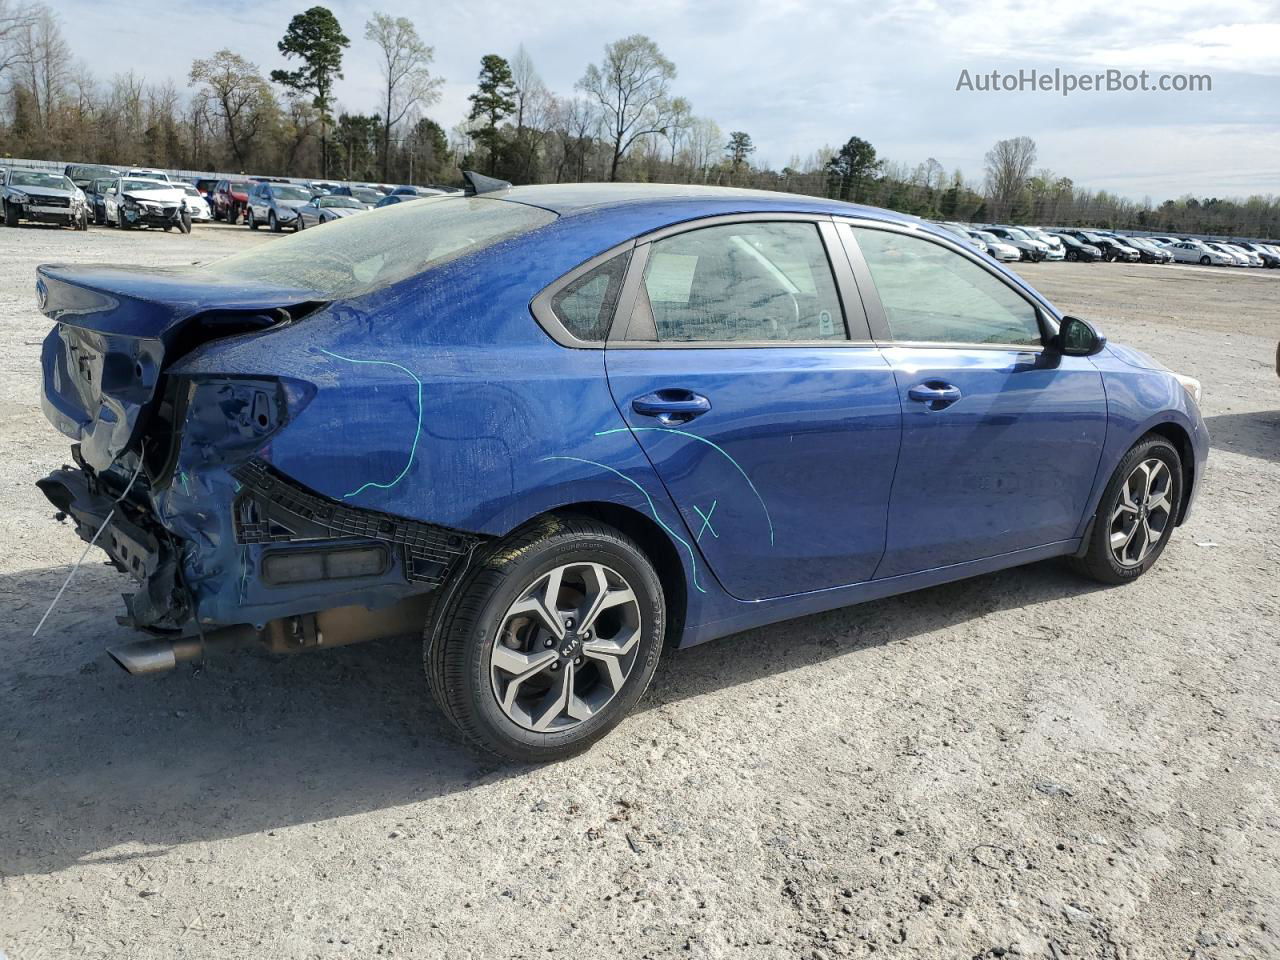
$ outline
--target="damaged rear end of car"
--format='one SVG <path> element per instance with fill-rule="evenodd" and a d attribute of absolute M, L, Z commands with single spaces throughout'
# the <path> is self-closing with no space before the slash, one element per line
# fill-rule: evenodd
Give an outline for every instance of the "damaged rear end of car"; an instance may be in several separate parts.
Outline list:
<path fill-rule="evenodd" d="M 42 345 L 43 409 L 50 422 L 72 441 L 71 461 L 37 484 L 63 519 L 70 518 L 81 538 L 105 551 L 114 567 L 133 581 L 119 621 L 152 637 L 111 651 L 117 662 L 134 674 L 160 671 L 202 654 L 209 645 L 258 640 L 282 652 L 421 631 L 429 593 L 475 544 L 475 536 L 346 504 L 318 495 L 272 467 L 271 442 L 303 413 L 317 391 L 310 381 L 269 372 L 270 348 L 262 350 L 264 370 L 212 373 L 184 362 L 212 344 L 271 335 L 330 308 L 329 300 L 315 290 L 219 278 L 192 269 L 141 273 L 113 268 L 41 266 L 36 290 L 42 311 L 56 323 Z"/>

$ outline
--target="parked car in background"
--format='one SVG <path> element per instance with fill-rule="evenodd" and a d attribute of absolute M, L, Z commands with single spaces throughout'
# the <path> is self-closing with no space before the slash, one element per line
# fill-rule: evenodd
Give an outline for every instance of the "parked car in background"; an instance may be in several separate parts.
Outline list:
<path fill-rule="evenodd" d="M 177 186 L 167 181 L 141 177 L 120 177 L 106 193 L 106 222 L 123 230 L 139 227 L 160 227 L 166 232 L 176 227 L 183 233 L 189 233 L 191 228 L 191 216 L 185 205 L 186 194 Z"/>
<path fill-rule="evenodd" d="M 1246 261 L 1246 265 L 1252 267 L 1262 267 L 1266 265 L 1258 253 L 1239 244 L 1231 242 L 1224 242 L 1219 244 L 1233 254 L 1243 256 Z"/>
<path fill-rule="evenodd" d="M 18 170 L 11 170 L 0 192 L 0 218 L 7 227 L 16 227 L 23 221 L 73 227 L 77 230 L 86 230 L 89 224 L 89 213 L 84 192 L 63 174 Z"/>
<path fill-rule="evenodd" d="M 297 230 L 325 224 L 371 209 L 355 197 L 336 195 L 318 196 L 298 208 L 299 218 Z"/>
<path fill-rule="evenodd" d="M 40 266 L 41 309 L 55 324 L 43 343 L 43 411 L 75 445 L 74 463 L 39 481 L 43 495 L 136 584 L 124 618 L 141 639 L 110 652 L 126 669 L 150 673 L 250 638 L 294 651 L 410 632 L 422 636 L 427 686 L 460 732 L 486 749 L 520 762 L 560 760 L 601 738 L 637 705 L 667 650 L 822 611 L 1059 556 L 1102 584 L 1132 584 L 1156 564 L 1201 487 L 1209 441 L 1198 405 L 1201 386 L 1063 313 L 1015 274 L 913 216 L 790 194 L 637 184 L 530 186 L 398 206 L 187 269 Z"/>
<path fill-rule="evenodd" d="M 1065 247 L 1060 238 L 1050 233 L 1041 228 L 1025 226 L 1019 228 L 1030 237 L 1047 245 L 1049 250 L 1045 260 L 1056 261 L 1065 260 Z"/>
<path fill-rule="evenodd" d="M 1048 254 L 1048 244 L 1033 239 L 1019 228 L 1007 226 L 984 226 L 983 229 L 1019 251 L 1021 259 L 1036 262 L 1044 260 Z"/>
<path fill-rule="evenodd" d="M 172 183 L 175 178 L 171 177 L 168 173 L 152 168 L 133 168 L 126 171 L 121 175 L 127 177 L 154 180 L 162 181 L 168 183 Z"/>
<path fill-rule="evenodd" d="M 397 196 L 404 196 L 404 195 L 421 197 L 442 195 L 448 192 L 441 189 L 428 187 L 408 185 L 395 186 L 390 195 Z"/>
<path fill-rule="evenodd" d="M 123 174 L 125 170 L 107 165 L 99 164 L 67 164 L 64 170 L 64 175 L 87 194 L 94 180 L 106 178 L 113 179 Z"/>
<path fill-rule="evenodd" d="M 246 224 L 254 230 L 265 224 L 275 233 L 287 226 L 295 230 L 302 228 L 298 209 L 312 200 L 311 192 L 305 187 L 286 182 L 264 181 L 253 185 L 249 191 L 246 212 Z"/>
<path fill-rule="evenodd" d="M 423 199 L 426 198 L 413 194 L 392 194 L 384 197 L 375 204 L 375 209 Z"/>
<path fill-rule="evenodd" d="M 1102 259 L 1102 252 L 1097 246 L 1083 242 L 1072 235 L 1064 233 L 1053 234 L 1063 245 L 1065 259 L 1069 261 L 1094 262 Z"/>
<path fill-rule="evenodd" d="M 212 212 L 214 221 L 224 221 L 234 225 L 240 220 L 247 208 L 250 185 L 246 179 L 226 180 L 219 180 L 214 189 Z"/>
<path fill-rule="evenodd" d="M 1002 262 L 1010 262 L 1020 260 L 1023 253 L 1016 247 L 1006 242 L 989 231 L 983 230 L 971 230 L 970 234 L 981 241 L 985 245 L 986 251 L 992 258 Z"/>
<path fill-rule="evenodd" d="M 971 230 L 964 225 L 954 222 L 937 222 L 936 225 L 954 235 L 975 249 L 984 252 L 988 251 L 986 242 L 973 235 Z"/>
<path fill-rule="evenodd" d="M 1165 246 L 1172 255 L 1175 262 L 1186 263 L 1197 263 L 1203 265 L 1235 265 L 1236 261 L 1234 257 L 1210 247 L 1198 240 L 1184 240 Z"/>
<path fill-rule="evenodd" d="M 193 222 L 210 222 L 212 218 L 211 210 L 206 199 L 194 184 L 184 181 L 177 181 L 173 184 L 184 193 L 184 205 L 189 212 Z"/>
<path fill-rule="evenodd" d="M 1263 243 L 1240 241 L 1233 241 L 1235 245 L 1258 255 L 1265 267 L 1270 268 L 1280 267 L 1280 251 Z"/>
<path fill-rule="evenodd" d="M 1141 256 L 1138 250 L 1119 241 L 1113 237 L 1100 233 L 1075 230 L 1063 231 L 1084 243 L 1088 243 L 1096 247 L 1100 250 L 1104 260 L 1112 262 L 1117 261 L 1138 262 Z"/>
<path fill-rule="evenodd" d="M 356 199 L 367 208 L 373 208 L 382 197 L 381 193 L 371 186 L 353 185 L 348 184 L 335 187 L 330 194 L 334 196 L 344 196 Z"/>
<path fill-rule="evenodd" d="M 1145 238 L 1134 237 L 1119 238 L 1122 243 L 1137 250 L 1139 254 L 1141 262 L 1158 264 L 1171 263 L 1173 259 L 1172 255 L 1160 245 Z"/>
<path fill-rule="evenodd" d="M 306 185 L 311 192 L 313 197 L 316 196 L 330 195 L 338 187 L 337 183 L 322 181 L 309 181 Z"/>
<path fill-rule="evenodd" d="M 1210 249 L 1219 252 L 1229 259 L 1229 265 L 1241 267 L 1247 267 L 1251 265 L 1249 258 L 1243 251 L 1236 251 L 1231 249 L 1226 245 L 1219 242 L 1211 241 L 1206 241 L 1204 245 Z"/>
<path fill-rule="evenodd" d="M 213 197 L 215 189 L 219 181 L 215 178 L 197 178 L 194 183 L 196 188 L 208 203 L 211 213 L 213 209 Z"/>
<path fill-rule="evenodd" d="M 103 225 L 107 222 L 105 201 L 107 192 L 116 181 L 117 177 L 101 177 L 93 180 L 85 190 L 86 201 L 91 221 L 98 225 Z"/>

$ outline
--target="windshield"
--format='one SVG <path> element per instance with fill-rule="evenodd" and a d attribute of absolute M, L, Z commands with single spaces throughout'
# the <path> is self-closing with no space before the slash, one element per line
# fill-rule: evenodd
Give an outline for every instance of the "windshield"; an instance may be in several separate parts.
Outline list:
<path fill-rule="evenodd" d="M 357 187 L 350 188 L 351 195 L 363 201 L 371 203 L 381 199 L 381 194 L 371 188 Z"/>
<path fill-rule="evenodd" d="M 278 199 L 296 201 L 308 201 L 312 198 L 310 192 L 300 187 L 285 185 L 273 185 L 271 188 L 273 195 Z"/>
<path fill-rule="evenodd" d="M 182 183 L 178 185 L 186 195 L 199 197 L 201 195 L 194 185 L 187 183 Z"/>
<path fill-rule="evenodd" d="M 111 187 L 114 182 L 113 178 L 102 178 L 94 181 L 92 187 L 94 193 L 104 193 Z"/>
<path fill-rule="evenodd" d="M 123 191 L 141 191 L 165 189 L 171 189 L 171 184 L 154 180 L 138 179 L 128 179 L 123 182 Z"/>
<path fill-rule="evenodd" d="M 75 189 L 74 184 L 67 178 L 60 174 L 52 174 L 28 172 L 14 172 L 11 177 L 9 183 L 14 186 L 27 186 L 71 190 Z"/>
<path fill-rule="evenodd" d="M 1030 240 L 1030 237 L 1025 233 L 1019 229 L 1010 227 L 1011 228 L 1005 228 L 1005 233 L 1009 235 L 1011 238 L 1024 241 Z"/>
<path fill-rule="evenodd" d="M 505 201 L 475 197 L 440 197 L 389 207 L 377 215 L 340 218 L 321 230 L 307 230 L 277 242 L 250 249 L 200 268 L 218 276 L 307 288 L 330 300 L 356 296 L 391 284 L 432 267 L 554 222 L 556 215 L 543 209 Z"/>
<path fill-rule="evenodd" d="M 348 208 L 363 209 L 365 205 L 355 198 L 344 196 L 325 196 L 318 199 L 318 206 L 325 208 Z"/>
<path fill-rule="evenodd" d="M 999 243 L 1000 239 L 993 234 L 983 231 L 974 231 L 975 235 L 988 243 Z"/>

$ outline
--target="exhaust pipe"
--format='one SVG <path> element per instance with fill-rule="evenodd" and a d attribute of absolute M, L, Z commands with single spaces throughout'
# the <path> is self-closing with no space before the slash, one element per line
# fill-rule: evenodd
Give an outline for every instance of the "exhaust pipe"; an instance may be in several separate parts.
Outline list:
<path fill-rule="evenodd" d="M 132 675 L 146 675 L 166 672 L 174 669 L 179 662 L 199 659 L 207 650 L 233 645 L 243 640 L 257 636 L 257 631 L 247 625 L 236 627 L 231 627 L 206 634 L 203 640 L 199 637 L 184 637 L 174 640 L 160 638 L 144 640 L 107 648 L 107 652 L 117 664 Z"/>

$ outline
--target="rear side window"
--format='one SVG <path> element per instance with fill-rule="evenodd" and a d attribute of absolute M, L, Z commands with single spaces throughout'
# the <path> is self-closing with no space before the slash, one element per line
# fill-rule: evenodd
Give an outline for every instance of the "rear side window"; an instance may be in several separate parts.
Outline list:
<path fill-rule="evenodd" d="M 322 230 L 307 231 L 227 257 L 199 269 L 215 275 L 306 289 L 328 300 L 349 297 L 376 290 L 450 260 L 470 254 L 554 222 L 556 214 L 540 208 L 496 199 L 448 196 L 389 206 L 380 211 L 337 219 Z"/>
<path fill-rule="evenodd" d="M 567 285 L 553 297 L 551 307 L 556 316 L 568 331 L 579 340 L 592 342 L 605 340 L 630 256 L 629 252 L 614 257 Z"/>
<path fill-rule="evenodd" d="M 999 279 L 969 259 L 931 241 L 894 232 L 855 227 L 851 228 L 879 294 L 893 340 L 904 341 L 979 344 L 1040 345 L 1043 341 L 1035 307 Z"/>
<path fill-rule="evenodd" d="M 848 339 L 833 275 L 817 225 L 807 222 L 750 222 L 700 228 L 653 243 L 646 266 L 644 288 L 658 341 L 698 342 L 835 341 Z"/>

